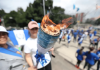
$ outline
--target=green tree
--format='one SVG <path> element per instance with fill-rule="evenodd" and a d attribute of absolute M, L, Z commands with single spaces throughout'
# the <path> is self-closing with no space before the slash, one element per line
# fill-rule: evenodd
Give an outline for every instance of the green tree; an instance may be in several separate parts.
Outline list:
<path fill-rule="evenodd" d="M 100 25 L 100 18 L 98 19 L 94 22 L 94 25 Z"/>
<path fill-rule="evenodd" d="M 27 26 L 25 15 L 25 13 L 22 8 L 18 8 L 17 10 L 17 14 L 18 14 L 15 19 L 16 21 L 16 26 L 22 27 Z"/>
<path fill-rule="evenodd" d="M 15 11 L 10 11 L 12 12 L 8 13 L 4 16 L 4 22 L 6 26 L 16 26 L 16 18 L 18 15 L 19 14 Z"/>
<path fill-rule="evenodd" d="M 5 12 L 2 8 L 2 10 L 0 10 L 0 17 L 2 17 L 7 14 Z"/>
<path fill-rule="evenodd" d="M 44 15 L 43 12 L 43 0 L 35 0 L 33 4 L 30 3 L 26 10 L 26 15 L 27 23 L 32 19 L 38 22 L 42 22 L 41 21 Z M 46 1 L 45 2 L 45 12 L 46 12 L 51 9 L 52 9 L 53 5 L 53 1 L 52 0 L 48 0 Z"/>
<path fill-rule="evenodd" d="M 51 11 L 50 18 L 53 22 L 57 24 L 60 23 L 61 23 L 62 20 L 66 18 L 70 17 L 70 15 L 66 15 L 64 12 L 66 11 L 62 8 L 60 7 L 54 7 Z"/>

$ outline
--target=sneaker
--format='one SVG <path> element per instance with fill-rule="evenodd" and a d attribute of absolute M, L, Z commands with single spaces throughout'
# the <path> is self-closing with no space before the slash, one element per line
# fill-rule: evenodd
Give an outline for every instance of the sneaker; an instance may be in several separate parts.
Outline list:
<path fill-rule="evenodd" d="M 79 66 L 75 65 L 76 68 Z"/>
<path fill-rule="evenodd" d="M 78 66 L 77 69 L 80 69 Z"/>
<path fill-rule="evenodd" d="M 55 58 L 55 55 L 52 55 L 53 58 Z"/>

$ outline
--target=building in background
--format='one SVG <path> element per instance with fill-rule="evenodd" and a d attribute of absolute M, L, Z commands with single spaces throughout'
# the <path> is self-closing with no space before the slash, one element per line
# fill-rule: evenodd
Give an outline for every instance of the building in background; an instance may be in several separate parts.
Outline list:
<path fill-rule="evenodd" d="M 78 24 L 82 23 L 84 18 L 84 13 L 77 13 L 76 15 L 76 19 Z"/>

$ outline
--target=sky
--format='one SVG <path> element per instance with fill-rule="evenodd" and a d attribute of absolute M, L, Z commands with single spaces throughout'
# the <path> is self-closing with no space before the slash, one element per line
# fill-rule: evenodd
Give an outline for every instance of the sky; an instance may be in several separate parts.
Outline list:
<path fill-rule="evenodd" d="M 65 13 L 68 14 L 73 14 L 71 15 L 78 13 L 83 13 L 81 12 L 85 13 L 85 18 L 87 18 L 98 17 L 100 14 L 100 9 L 97 9 L 96 11 L 96 4 L 100 5 L 100 0 L 53 0 L 53 7 L 56 6 L 61 7 L 65 9 Z M 27 7 L 29 4 L 29 3 L 33 3 L 35 1 L 33 0 L 0 0 L 0 9 L 4 9 L 6 13 L 7 12 L 8 13 L 13 10 L 17 11 L 18 6 L 19 7 L 22 7 L 24 10 L 25 11 Z M 73 5 L 75 5 L 77 9 L 78 8 L 80 9 L 77 13 L 76 9 L 74 10 L 73 10 Z"/>

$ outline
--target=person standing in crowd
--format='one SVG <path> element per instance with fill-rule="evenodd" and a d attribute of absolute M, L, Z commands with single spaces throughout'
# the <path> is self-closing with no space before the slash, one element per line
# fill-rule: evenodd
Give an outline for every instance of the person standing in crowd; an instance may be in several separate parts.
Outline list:
<path fill-rule="evenodd" d="M 89 34 L 90 44 L 94 36 L 93 32 L 92 32 Z"/>
<path fill-rule="evenodd" d="M 71 29 L 72 37 L 73 35 L 74 31 L 75 30 Z"/>
<path fill-rule="evenodd" d="M 83 32 L 82 37 L 84 40 L 85 38 L 85 32 Z"/>
<path fill-rule="evenodd" d="M 67 29 L 63 29 L 63 36 L 62 38 L 65 42 L 66 30 Z"/>
<path fill-rule="evenodd" d="M 67 37 L 68 42 L 68 46 L 69 48 L 69 44 L 71 40 L 71 37 L 69 33 Z"/>
<path fill-rule="evenodd" d="M 8 41 L 8 36 L 9 34 L 6 29 L 2 26 L 0 26 L 0 70 L 16 70 L 14 69 L 19 70 L 33 70 L 33 68 L 29 67 L 28 69 L 28 67 L 25 63 L 24 58 L 22 56 L 21 52 L 17 49 L 10 43 Z"/>
<path fill-rule="evenodd" d="M 78 35 L 80 31 L 80 30 L 78 28 L 76 31 Z"/>
<path fill-rule="evenodd" d="M 90 33 L 93 28 L 91 24 L 88 30 L 89 35 Z"/>
<path fill-rule="evenodd" d="M 89 50 L 91 50 L 86 52 L 85 51 L 84 56 L 86 56 L 85 64 L 83 70 L 84 70 L 86 66 L 88 66 L 88 70 L 90 70 L 90 69 L 95 63 L 94 59 L 99 60 L 99 58 L 94 52 L 93 54 L 94 47 L 90 47 Z"/>
<path fill-rule="evenodd" d="M 81 45 L 83 41 L 83 37 L 81 36 L 79 36 L 78 41 L 78 46 L 82 46 Z"/>
<path fill-rule="evenodd" d="M 76 42 L 76 39 L 78 34 L 75 30 L 73 34 L 74 35 L 73 42 Z"/>
<path fill-rule="evenodd" d="M 27 40 L 24 47 L 24 52 L 25 52 L 25 58 L 29 66 L 32 67 L 34 70 L 38 69 L 38 70 L 44 70 L 45 69 L 45 70 L 52 70 L 52 68 L 51 68 L 51 58 L 48 52 L 44 54 L 44 59 L 46 59 L 46 63 L 44 63 L 44 65 L 41 64 L 42 61 L 39 62 L 38 65 L 37 64 L 36 58 L 35 58 L 36 52 L 37 52 L 37 33 L 38 33 L 38 29 L 39 29 L 39 27 L 36 21 L 31 21 L 28 23 L 28 30 L 29 30 L 30 37 Z M 37 67 L 36 67 L 37 66 Z"/>
<path fill-rule="evenodd" d="M 94 30 L 94 36 L 96 36 L 97 32 L 98 31 Z"/>
<path fill-rule="evenodd" d="M 82 49 L 78 49 L 75 55 L 77 58 L 77 64 L 74 66 L 79 69 L 81 69 L 79 67 L 84 58 L 83 56 L 84 54 L 83 49 L 84 51 L 84 47 L 80 48 Z"/>
<path fill-rule="evenodd" d="M 85 39 L 84 37 L 85 41 L 88 35 L 88 32 L 87 31 L 83 32 L 85 33 Z"/>
<path fill-rule="evenodd" d="M 61 41 L 63 36 L 63 31 L 61 31 L 59 38 L 59 45 Z"/>
<path fill-rule="evenodd" d="M 67 34 L 70 34 L 71 30 L 69 28 L 67 31 Z"/>
<path fill-rule="evenodd" d="M 100 60 L 100 46 L 96 53 Z M 97 66 L 97 70 L 99 70 L 100 65 L 100 61 L 98 60 Z"/>
<path fill-rule="evenodd" d="M 96 45 L 96 49 L 98 49 L 98 45 L 100 41 L 100 37 L 97 37 L 99 38 L 94 38 L 96 39 L 92 40 L 90 45 L 93 45 L 95 47 Z"/>

